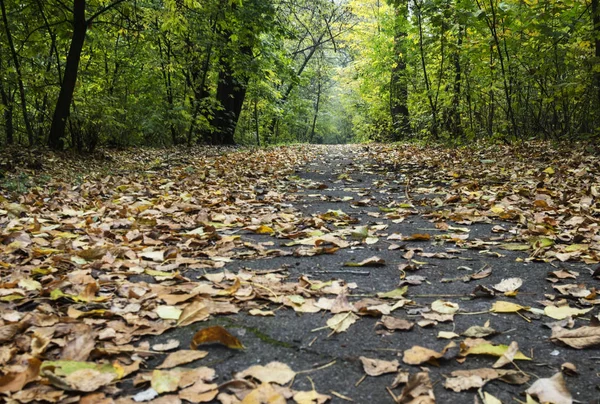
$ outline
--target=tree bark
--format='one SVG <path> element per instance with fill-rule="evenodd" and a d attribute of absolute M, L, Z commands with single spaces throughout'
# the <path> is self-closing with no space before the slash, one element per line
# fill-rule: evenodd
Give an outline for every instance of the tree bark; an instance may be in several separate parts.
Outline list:
<path fill-rule="evenodd" d="M 60 91 L 54 112 L 48 142 L 48 146 L 53 149 L 61 149 L 64 147 L 63 140 L 67 120 L 70 114 L 70 108 L 76 83 L 81 55 L 88 26 L 88 23 L 85 18 L 85 12 L 86 0 L 74 0 L 73 17 L 73 34 L 68 54 Z"/>
<path fill-rule="evenodd" d="M 226 57 L 221 57 L 220 62 L 220 68 L 218 81 L 216 98 L 221 107 L 215 113 L 212 124 L 214 128 L 213 143 L 227 145 L 235 145 L 234 137 L 236 128 L 242 109 L 246 94 L 248 81 L 246 74 L 235 74 L 231 60 Z M 240 51 L 242 55 L 247 55 L 251 54 L 251 48 L 247 47 L 243 47 Z"/>
<path fill-rule="evenodd" d="M 33 145 L 35 141 L 32 127 L 31 126 L 27 110 L 27 105 L 25 91 L 21 72 L 20 63 L 14 44 L 8 22 L 4 0 L 0 0 L 0 5 L 3 23 L 4 24 L 8 42 L 17 75 L 19 92 L 24 123 L 26 128 L 26 132 L 28 136 L 29 145 Z"/>
<path fill-rule="evenodd" d="M 600 7 L 599 0 L 592 0 L 592 13 L 593 29 L 595 48 L 595 62 L 596 64 L 600 63 Z M 594 79 L 597 93 L 598 103 L 599 108 L 600 106 L 600 71 L 594 71 Z"/>
<path fill-rule="evenodd" d="M 390 111 L 392 122 L 393 140 L 400 140 L 409 134 L 410 128 L 409 121 L 408 98 L 408 81 L 406 75 L 406 32 L 404 32 L 403 23 L 408 14 L 408 1 L 406 0 L 395 7 L 394 40 L 394 50 L 395 64 L 392 69 L 390 83 Z"/>
<path fill-rule="evenodd" d="M 309 143 L 312 143 L 313 141 L 316 129 L 316 125 L 318 117 L 320 106 L 321 97 L 322 89 L 321 76 L 316 79 L 318 80 L 317 89 L 317 96 L 315 104 L 313 122 L 312 121 L 311 131 L 309 139 Z"/>

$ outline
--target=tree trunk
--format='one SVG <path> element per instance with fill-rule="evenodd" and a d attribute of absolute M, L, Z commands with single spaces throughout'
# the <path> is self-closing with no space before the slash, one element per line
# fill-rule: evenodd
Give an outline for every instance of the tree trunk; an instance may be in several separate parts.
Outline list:
<path fill-rule="evenodd" d="M 596 64 L 600 63 L 600 9 L 599 0 L 592 0 L 592 4 L 593 30 L 595 46 L 595 62 Z M 598 103 L 598 107 L 600 107 L 600 71 L 595 71 L 594 75 L 594 79 L 597 93 Z"/>
<path fill-rule="evenodd" d="M 48 142 L 48 146 L 53 149 L 62 149 L 64 146 L 63 138 L 65 133 L 66 123 L 70 113 L 70 107 L 72 100 L 78 74 L 78 70 L 88 25 L 85 16 L 86 0 L 74 0 L 73 17 L 74 17 L 73 28 L 73 34 L 68 54 L 62 82 L 59 95 L 54 112 Z"/>
<path fill-rule="evenodd" d="M 220 59 L 220 67 L 216 97 L 218 102 L 222 107 L 215 112 L 212 124 L 215 130 L 213 137 L 213 143 L 227 145 L 235 145 L 234 137 L 236 128 L 243 106 L 246 94 L 248 82 L 248 78 L 246 73 L 235 74 L 232 63 L 229 57 L 222 56 Z M 252 49 L 247 46 L 240 47 L 240 54 L 244 56 L 248 56 L 252 54 Z"/>
<path fill-rule="evenodd" d="M 315 104 L 313 122 L 312 121 L 311 131 L 309 139 L 309 143 L 312 143 L 313 141 L 316 129 L 316 125 L 320 106 L 322 88 L 321 79 L 322 78 L 318 77 L 317 92 L 317 96 Z"/>
<path fill-rule="evenodd" d="M 451 120 L 450 129 L 452 133 L 462 138 L 463 132 L 460 111 L 461 85 L 462 77 L 462 69 L 460 61 L 460 54 L 463 41 L 463 26 L 458 22 L 457 48 L 453 54 L 454 74 L 453 99 L 451 109 Z"/>
<path fill-rule="evenodd" d="M 34 141 L 34 137 L 33 130 L 30 123 L 27 110 L 27 105 L 25 91 L 21 72 L 20 63 L 14 44 L 8 22 L 4 0 L 0 0 L 0 5 L 3 23 L 4 24 L 8 43 L 12 55 L 13 61 L 17 75 L 20 98 L 23 117 L 28 137 L 29 145 L 33 145 Z"/>
<path fill-rule="evenodd" d="M 13 102 L 9 93 L 5 89 L 2 82 L 0 80 L 0 93 L 4 110 L 3 114 L 6 139 L 6 144 L 13 144 L 14 140 L 13 112 Z"/>
<path fill-rule="evenodd" d="M 390 111 L 392 122 L 393 140 L 397 141 L 408 135 L 410 128 L 409 121 L 408 98 L 408 81 L 406 75 L 406 70 L 407 66 L 405 56 L 406 58 L 406 32 L 404 32 L 403 26 L 408 14 L 408 1 L 405 2 L 395 7 L 394 40 L 394 49 L 395 65 L 392 69 L 390 83 Z"/>
<path fill-rule="evenodd" d="M 258 103 L 258 98 L 254 98 L 254 116 L 255 126 L 256 138 L 257 146 L 261 147 L 260 146 L 260 124 L 259 120 Z"/>
<path fill-rule="evenodd" d="M 424 34 L 423 35 L 422 14 L 421 5 L 417 5 L 417 17 L 419 33 L 419 44 L 421 63 L 424 76 L 425 84 L 427 93 L 427 97 L 429 102 L 433 120 L 432 129 L 432 133 L 434 138 L 438 139 L 438 131 L 437 106 L 433 99 L 432 95 L 431 86 L 428 74 L 426 62 L 425 57 L 425 53 L 423 40 Z"/>

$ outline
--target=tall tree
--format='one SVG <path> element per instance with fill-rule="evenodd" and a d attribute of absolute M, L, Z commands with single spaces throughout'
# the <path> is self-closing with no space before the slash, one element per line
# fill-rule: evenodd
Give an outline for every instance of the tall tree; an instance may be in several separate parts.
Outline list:
<path fill-rule="evenodd" d="M 73 30 L 65 67 L 59 94 L 54 111 L 48 141 L 49 148 L 60 149 L 64 147 L 64 143 L 63 139 L 69 114 L 79 70 L 79 65 L 87 31 L 90 25 L 100 16 L 126 0 L 117 0 L 105 6 L 101 6 L 88 18 L 86 18 L 86 0 L 73 0 L 72 17 L 72 24 Z"/>
<path fill-rule="evenodd" d="M 410 133 L 408 99 L 407 56 L 407 47 L 408 9 L 408 0 L 393 1 L 394 13 L 393 40 L 394 44 L 393 51 L 393 58 L 394 64 L 392 68 L 390 84 L 390 111 L 392 122 L 393 140 L 400 140 L 406 137 Z"/>

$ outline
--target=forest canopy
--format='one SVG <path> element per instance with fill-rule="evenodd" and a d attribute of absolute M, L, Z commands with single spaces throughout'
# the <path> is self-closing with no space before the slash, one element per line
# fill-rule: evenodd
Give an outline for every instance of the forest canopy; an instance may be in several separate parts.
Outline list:
<path fill-rule="evenodd" d="M 462 143 L 485 139 L 509 142 L 530 138 L 561 140 L 597 138 L 600 131 L 600 9 L 596 0 L 205 0 L 0 0 L 0 143 L 30 146 L 47 145 L 54 149 L 92 150 L 99 145 L 119 146 L 197 144 L 269 144 L 289 142 L 334 143 L 371 140 L 390 141 L 417 139 Z"/>

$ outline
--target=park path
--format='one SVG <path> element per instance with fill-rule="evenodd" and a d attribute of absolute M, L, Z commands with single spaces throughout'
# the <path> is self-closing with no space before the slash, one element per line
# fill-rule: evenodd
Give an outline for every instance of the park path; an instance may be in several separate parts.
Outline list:
<path fill-rule="evenodd" d="M 504 193 L 506 169 L 488 173 L 497 161 L 482 154 L 467 166 L 455 152 L 397 145 L 331 145 L 239 150 L 219 149 L 182 150 L 158 155 L 150 151 L 115 156 L 115 161 L 97 167 L 77 166 L 75 171 L 91 173 L 77 184 L 65 186 L 66 173 L 0 209 L 1 240 L 0 272 L 12 299 L 1 300 L 0 369 L 11 376 L 0 383 L 0 392 L 21 403 L 32 397 L 43 399 L 91 395 L 88 400 L 114 399 L 119 404 L 138 402 L 175 403 L 182 399 L 198 402 L 248 403 L 315 402 L 342 402 L 371 403 L 411 402 L 411 393 L 428 403 L 472 402 L 487 393 L 506 403 L 525 399 L 522 393 L 537 381 L 558 374 L 567 361 L 577 367 L 577 373 L 563 376 L 574 399 L 597 404 L 599 382 L 597 349 L 576 350 L 550 339 L 554 332 L 543 324 L 553 322 L 544 307 L 565 307 L 584 318 L 561 323 L 561 327 L 593 325 L 595 300 L 583 301 L 582 293 L 597 284 L 597 274 L 579 259 L 542 262 L 529 256 L 555 250 L 576 258 L 582 254 L 563 245 L 542 247 L 515 242 L 529 212 L 498 203 L 490 207 L 482 189 L 488 185 Z M 202 379 L 184 387 L 182 372 L 164 364 L 176 354 L 178 364 Z M 236 339 L 226 339 L 212 327 L 222 327 Z M 229 345 L 204 344 L 208 335 Z M 32 378 L 22 379 L 23 362 Z M 504 353 L 507 362 L 491 368 Z M 192 354 L 189 347 L 206 352 Z M 270 394 L 272 401 L 257 399 Z M 581 231 L 594 232 L 592 225 Z"/>

